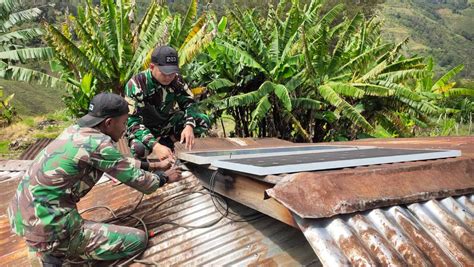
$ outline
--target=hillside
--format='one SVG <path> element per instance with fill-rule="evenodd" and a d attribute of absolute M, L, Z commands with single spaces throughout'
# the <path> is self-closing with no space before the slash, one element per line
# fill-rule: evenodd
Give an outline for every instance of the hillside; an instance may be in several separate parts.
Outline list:
<path fill-rule="evenodd" d="M 440 73 L 456 66 L 461 63 L 465 65 L 464 70 L 458 78 L 463 78 L 474 81 L 474 62 L 473 58 L 474 50 L 474 0 L 378 0 L 356 1 L 346 0 L 342 1 L 328 0 L 328 6 L 343 2 L 348 6 L 349 16 L 358 11 L 364 12 L 368 16 L 376 14 L 385 21 L 383 34 L 385 38 L 399 42 L 408 37 L 410 42 L 404 48 L 409 54 L 432 55 L 438 65 L 436 70 Z M 13 102 L 19 113 L 25 115 L 42 114 L 64 107 L 60 97 L 65 93 L 60 89 L 54 89 L 0 80 L 0 86 L 5 87 L 6 94 L 14 92 L 16 96 Z M 263 2 L 256 3 L 248 0 L 218 0 L 213 2 L 208 7 L 222 14 L 234 3 L 243 8 L 248 7 L 256 7 L 260 10 L 268 6 Z M 53 0 L 55 7 L 46 11 L 45 17 L 54 21 L 60 21 L 66 9 L 75 14 L 77 4 L 83 2 L 83 0 L 64 2 Z M 175 12 L 185 12 L 182 7 L 186 7 L 189 0 L 174 0 L 169 2 Z M 148 5 L 149 0 L 137 0 L 138 14 L 142 14 Z M 41 0 L 35 0 L 30 4 L 43 6 L 49 1 Z M 200 1 L 201 6 L 206 6 L 211 0 Z M 306 0 L 300 0 L 303 4 Z M 277 2 L 272 0 L 267 1 Z"/>
<path fill-rule="evenodd" d="M 385 21 L 385 26 L 384 37 L 392 40 L 401 41 L 409 36 L 409 41 L 405 49 L 411 54 L 432 55 L 438 65 L 438 71 L 445 71 L 462 63 L 466 66 L 460 76 L 465 78 L 474 79 L 474 62 L 473 58 L 474 50 L 474 0 L 408 0 L 388 0 L 379 6 L 380 17 Z"/>
<path fill-rule="evenodd" d="M 367 16 L 378 15 L 385 23 L 383 36 L 389 40 L 393 40 L 399 42 L 408 37 L 409 41 L 405 49 L 410 54 L 430 55 L 434 57 L 435 61 L 438 65 L 437 72 L 443 72 L 463 63 L 465 67 L 460 76 L 474 81 L 474 61 L 473 57 L 474 51 L 474 0 L 366 0 L 362 1 L 344 0 L 325 0 L 328 6 L 343 3 L 347 6 L 348 15 L 352 16 L 357 12 L 363 12 Z M 245 0 L 218 0 L 210 1 L 200 1 L 204 7 L 207 3 L 211 3 L 210 8 L 216 11 L 220 15 L 224 14 L 226 9 L 232 7 L 234 3 L 241 8 L 254 7 L 261 11 L 267 7 L 267 3 L 272 2 L 274 6 L 279 1 L 271 0 L 257 2 Z M 187 6 L 188 0 L 168 0 L 173 10 L 180 12 L 186 12 L 183 8 Z M 300 0 L 300 3 L 305 4 L 307 0 Z M 137 1 L 147 2 L 146 0 Z"/>
<path fill-rule="evenodd" d="M 3 89 L 5 95 L 16 93 L 12 103 L 20 116 L 27 115 L 34 115 L 45 114 L 65 107 L 60 97 L 65 93 L 60 89 L 43 87 L 38 85 L 32 85 L 22 82 L 8 81 L 0 79 L 0 85 Z"/>

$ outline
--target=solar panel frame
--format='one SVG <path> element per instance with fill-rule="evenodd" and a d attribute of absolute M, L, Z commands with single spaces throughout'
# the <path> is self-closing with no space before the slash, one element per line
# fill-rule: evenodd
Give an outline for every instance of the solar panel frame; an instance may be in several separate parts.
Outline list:
<path fill-rule="evenodd" d="M 216 150 L 204 151 L 182 152 L 178 153 L 178 158 L 182 160 L 200 165 L 212 164 L 216 160 L 234 159 L 251 158 L 258 158 L 267 156 L 270 154 L 273 156 L 277 156 L 314 153 L 321 153 L 331 151 L 342 151 L 353 150 L 372 149 L 376 147 L 372 146 L 351 146 L 329 145 L 310 145 L 308 146 L 285 146 L 277 147 L 255 148 L 232 150 Z M 224 155 L 205 156 L 213 153 L 224 153 Z M 308 148 L 323 148 L 318 150 L 308 150 Z M 257 152 L 255 153 L 244 153 L 246 152 Z M 276 152 L 274 150 L 282 150 Z"/>
<path fill-rule="evenodd" d="M 427 153 L 408 154 L 392 156 L 372 157 L 354 159 L 354 158 L 342 160 L 329 161 L 298 164 L 292 164 L 273 166 L 262 167 L 249 164 L 243 164 L 236 162 L 232 162 L 235 160 L 217 160 L 212 163 L 212 167 L 260 176 L 272 175 L 286 173 L 335 169 L 379 164 L 392 163 L 398 163 L 403 162 L 436 159 L 456 157 L 461 156 L 461 151 L 457 150 L 423 150 Z M 404 149 L 408 152 L 415 150 L 409 149 Z M 331 151 L 330 153 L 334 152 L 337 153 L 341 151 Z M 321 153 L 314 153 L 315 155 Z"/>

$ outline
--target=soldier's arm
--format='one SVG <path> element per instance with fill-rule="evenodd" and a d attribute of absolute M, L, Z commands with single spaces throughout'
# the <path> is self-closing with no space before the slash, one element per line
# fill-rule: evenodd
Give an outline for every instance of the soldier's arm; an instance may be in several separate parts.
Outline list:
<path fill-rule="evenodd" d="M 106 173 L 133 188 L 148 195 L 153 192 L 162 185 L 166 183 L 166 178 L 144 170 L 140 168 L 142 163 L 138 160 L 124 157 L 112 143 L 113 142 L 109 139 L 102 142 L 95 151 L 92 152 L 89 159 L 91 165 L 95 168 Z"/>
<path fill-rule="evenodd" d="M 194 116 L 198 111 L 197 105 L 193 98 L 188 94 L 188 86 L 185 82 L 181 75 L 178 75 L 176 79 L 173 81 L 172 85 L 176 94 L 176 99 L 179 106 L 182 111 L 184 111 L 185 125 L 190 125 L 194 127 L 196 126 L 196 124 Z"/>
<path fill-rule="evenodd" d="M 143 123 L 143 119 L 141 115 L 141 110 L 144 106 L 143 95 L 143 91 L 139 84 L 135 84 L 131 79 L 125 87 L 125 98 L 129 105 L 129 117 L 127 123 L 127 133 L 140 141 L 151 150 L 156 142 L 156 139 L 151 132 Z"/>

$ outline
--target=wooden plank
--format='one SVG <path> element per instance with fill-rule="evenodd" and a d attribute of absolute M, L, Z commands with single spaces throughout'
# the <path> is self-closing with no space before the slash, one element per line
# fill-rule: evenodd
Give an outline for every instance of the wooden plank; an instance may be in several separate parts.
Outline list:
<path fill-rule="evenodd" d="M 187 166 L 191 171 L 201 182 L 205 187 L 209 189 L 209 184 L 211 177 L 215 176 L 215 186 L 211 189 L 222 195 L 249 207 L 267 215 L 289 225 L 299 229 L 290 211 L 285 207 L 272 198 L 268 198 L 265 193 L 265 190 L 272 188 L 275 184 L 268 183 L 250 178 L 243 175 L 233 173 L 223 174 L 218 172 L 214 175 L 215 171 L 196 165 L 188 163 Z"/>

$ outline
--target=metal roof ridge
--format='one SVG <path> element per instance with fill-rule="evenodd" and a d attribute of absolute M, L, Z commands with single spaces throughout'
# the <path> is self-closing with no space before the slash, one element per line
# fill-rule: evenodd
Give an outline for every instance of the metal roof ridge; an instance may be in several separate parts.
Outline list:
<path fill-rule="evenodd" d="M 266 193 L 297 215 L 303 218 L 320 218 L 394 205 L 414 203 L 431 199 L 474 193 L 474 183 L 473 174 L 474 158 L 458 158 L 445 160 L 435 160 L 397 164 L 389 164 L 351 169 L 345 169 L 336 171 L 308 172 L 287 175 L 272 188 L 267 189 Z"/>

